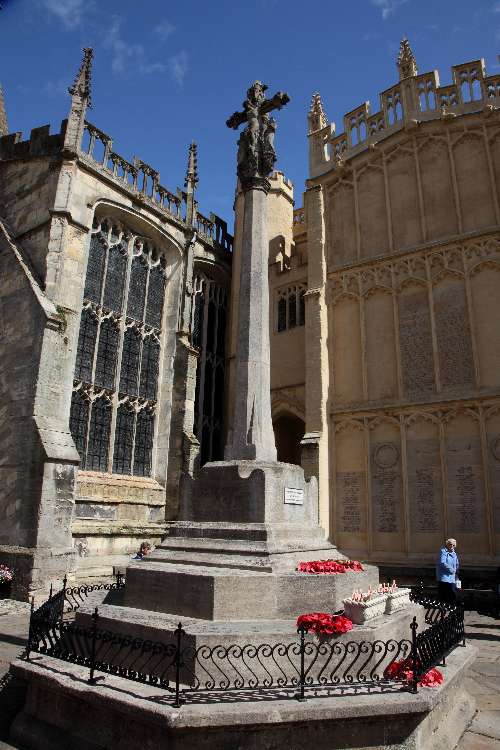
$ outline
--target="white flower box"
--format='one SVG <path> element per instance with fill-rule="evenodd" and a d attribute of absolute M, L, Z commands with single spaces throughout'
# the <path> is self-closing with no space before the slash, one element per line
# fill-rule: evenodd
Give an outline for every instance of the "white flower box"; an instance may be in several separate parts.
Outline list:
<path fill-rule="evenodd" d="M 401 589 L 397 589 L 393 592 L 387 594 L 387 599 L 385 612 L 388 614 L 401 610 L 410 604 L 410 588 L 402 588 Z"/>
<path fill-rule="evenodd" d="M 366 601 L 354 601 L 347 599 L 343 601 L 345 616 L 349 618 L 354 624 L 363 624 L 370 620 L 375 618 L 385 613 L 387 598 L 387 594 L 377 594 Z"/>

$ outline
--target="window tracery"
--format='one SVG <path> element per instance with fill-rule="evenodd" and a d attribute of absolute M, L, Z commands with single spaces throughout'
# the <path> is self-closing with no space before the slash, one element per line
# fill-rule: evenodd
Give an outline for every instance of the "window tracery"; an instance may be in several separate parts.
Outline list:
<path fill-rule="evenodd" d="M 195 294 L 192 315 L 191 331 L 193 344 L 200 349 L 197 373 L 195 409 L 195 433 L 200 443 L 200 457 L 202 465 L 211 460 L 220 460 L 223 456 L 223 430 L 226 322 L 228 298 L 227 290 L 223 285 L 200 274 L 195 278 L 194 285 Z"/>
<path fill-rule="evenodd" d="M 160 361 L 163 308 L 166 282 L 165 259 L 149 241 L 132 235 L 117 222 L 109 219 L 95 219 L 92 231 L 76 359 L 74 389 L 71 406 L 70 429 L 81 458 L 81 467 L 90 470 L 149 476 L 151 472 Z"/>
<path fill-rule="evenodd" d="M 276 309 L 276 329 L 278 333 L 305 324 L 305 296 L 306 288 L 304 284 L 296 284 L 278 290 Z"/>

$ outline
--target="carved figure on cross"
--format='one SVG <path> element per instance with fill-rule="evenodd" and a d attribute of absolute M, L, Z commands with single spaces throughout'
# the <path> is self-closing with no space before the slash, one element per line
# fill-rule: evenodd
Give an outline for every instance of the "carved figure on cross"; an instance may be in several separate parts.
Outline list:
<path fill-rule="evenodd" d="M 285 92 L 277 92 L 271 99 L 266 99 L 265 92 L 268 87 L 260 81 L 255 81 L 247 91 L 247 97 L 243 104 L 243 112 L 234 112 L 226 122 L 228 127 L 236 130 L 240 125 L 246 122 L 248 126 L 241 132 L 238 144 L 237 169 L 238 176 L 244 190 L 254 187 L 268 176 L 273 169 L 276 158 L 274 147 L 274 136 L 276 129 L 276 121 L 268 114 L 275 109 L 280 109 L 291 100 Z"/>

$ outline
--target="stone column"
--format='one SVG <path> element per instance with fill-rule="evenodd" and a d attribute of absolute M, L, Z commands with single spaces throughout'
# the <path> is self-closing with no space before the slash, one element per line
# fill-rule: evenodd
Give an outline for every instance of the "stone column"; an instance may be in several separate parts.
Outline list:
<path fill-rule="evenodd" d="M 276 461 L 276 450 L 271 415 L 270 382 L 269 299 L 268 276 L 267 197 L 270 187 L 268 180 L 260 178 L 254 181 L 244 194 L 243 230 L 241 254 L 235 373 L 235 399 L 233 421 L 225 451 L 226 460 L 243 459 L 265 461 Z"/>

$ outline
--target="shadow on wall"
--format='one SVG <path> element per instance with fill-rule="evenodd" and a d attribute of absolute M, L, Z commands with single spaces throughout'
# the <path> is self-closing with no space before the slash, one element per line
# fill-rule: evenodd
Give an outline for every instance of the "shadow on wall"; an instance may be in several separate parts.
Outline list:
<path fill-rule="evenodd" d="M 284 415 L 277 418 L 273 423 L 277 452 L 277 461 L 300 465 L 301 449 L 300 444 L 305 432 L 305 424 L 301 419 L 293 415 Z"/>

